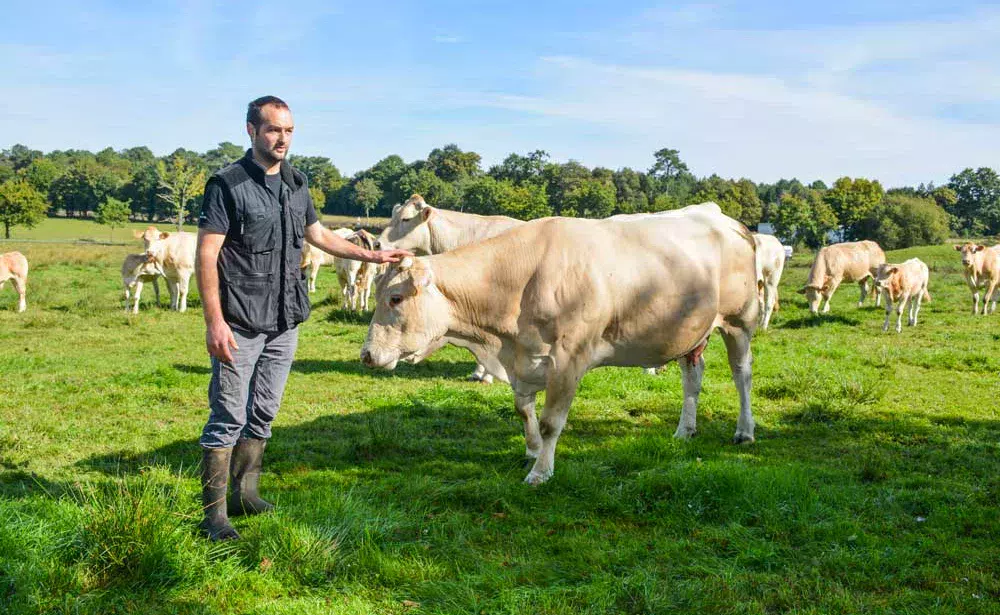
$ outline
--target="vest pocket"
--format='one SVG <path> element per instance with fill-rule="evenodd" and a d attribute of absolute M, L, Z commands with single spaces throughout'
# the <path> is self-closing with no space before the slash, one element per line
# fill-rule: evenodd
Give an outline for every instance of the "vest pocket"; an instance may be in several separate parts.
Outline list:
<path fill-rule="evenodd" d="M 278 216 L 263 207 L 253 207 L 246 210 L 243 217 L 241 230 L 242 238 L 242 243 L 246 251 L 250 253 L 264 253 L 276 249 L 279 232 L 279 223 Z"/>
<path fill-rule="evenodd" d="M 252 331 L 268 331 L 276 329 L 276 316 L 273 304 L 272 274 L 266 273 L 229 276 L 221 286 L 223 292 L 222 303 L 226 319 Z"/>

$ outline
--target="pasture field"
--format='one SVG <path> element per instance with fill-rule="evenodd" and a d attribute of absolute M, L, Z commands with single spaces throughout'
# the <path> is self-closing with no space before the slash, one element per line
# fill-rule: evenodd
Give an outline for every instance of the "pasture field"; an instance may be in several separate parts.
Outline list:
<path fill-rule="evenodd" d="M 279 505 L 275 514 L 235 521 L 243 541 L 212 546 L 194 533 L 200 516 L 197 437 L 205 420 L 209 367 L 196 292 L 185 315 L 154 307 L 150 288 L 136 317 L 123 313 L 118 268 L 125 253 L 139 247 L 0 242 L 0 252 L 19 249 L 31 262 L 27 313 L 16 314 L 12 290 L 0 290 L 0 613 L 188 613 L 315 614 L 340 613 L 742 613 L 1000 613 L 1000 417 L 997 412 L 1000 315 L 972 317 L 957 253 L 948 245 L 889 253 L 892 262 L 918 255 L 931 267 L 930 294 L 918 327 L 882 333 L 883 309 L 856 306 L 857 286 L 842 286 L 827 317 L 811 318 L 796 290 L 804 282 L 812 255 L 798 254 L 786 268 L 779 313 L 753 343 L 756 444 L 732 446 L 738 406 L 721 339 L 709 342 L 697 437 L 685 442 L 672 439 L 682 402 L 677 365 L 652 378 L 636 369 L 596 369 L 584 379 L 557 451 L 555 477 L 537 489 L 526 486 L 522 431 L 508 386 L 463 382 L 475 365 L 470 354 L 454 347 L 392 373 L 366 371 L 357 360 L 368 319 L 338 310 L 328 296 L 336 281 L 330 270 L 323 271 L 265 460 L 261 492 Z"/>

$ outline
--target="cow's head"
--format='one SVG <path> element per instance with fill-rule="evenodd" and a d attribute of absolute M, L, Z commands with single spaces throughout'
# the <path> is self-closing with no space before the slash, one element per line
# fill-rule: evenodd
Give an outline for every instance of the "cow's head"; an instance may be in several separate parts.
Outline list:
<path fill-rule="evenodd" d="M 893 292 L 898 284 L 898 277 L 897 273 L 899 269 L 897 265 L 889 264 L 880 264 L 875 277 L 875 288 L 877 292 L 889 291 L 891 296 L 897 294 Z"/>
<path fill-rule="evenodd" d="M 386 272 L 377 278 L 375 294 L 375 309 L 366 340 L 361 351 L 361 361 L 368 366 L 393 370 L 399 360 L 416 363 L 443 345 L 448 323 L 450 308 L 447 300 L 435 286 L 433 272 L 425 261 L 408 257 L 396 264 L 390 265 Z"/>
<path fill-rule="evenodd" d="M 431 241 L 429 228 L 427 223 L 435 213 L 435 209 L 427 204 L 419 194 L 414 194 L 405 203 L 394 206 L 390 223 L 379 236 L 377 242 L 377 249 L 403 249 L 425 255 L 431 254 Z"/>
<path fill-rule="evenodd" d="M 808 303 L 811 314 L 818 314 L 821 300 L 829 291 L 829 281 L 825 280 L 822 286 L 813 284 L 807 285 L 796 291 L 800 294 L 804 294 Z"/>
<path fill-rule="evenodd" d="M 165 233 L 161 233 L 155 226 L 149 226 L 143 231 L 133 230 L 133 236 L 137 239 L 142 239 L 147 248 L 153 242 L 159 239 L 164 235 L 169 235 Z"/>
<path fill-rule="evenodd" d="M 159 276 L 166 277 L 166 275 L 159 260 L 151 254 L 147 253 L 144 260 L 139 264 L 133 272 L 133 276 Z"/>
<path fill-rule="evenodd" d="M 964 267 L 969 268 L 974 265 L 976 258 L 976 254 L 986 249 L 986 246 L 974 244 L 970 242 L 960 245 L 955 245 L 954 249 L 962 254 L 962 262 Z"/>

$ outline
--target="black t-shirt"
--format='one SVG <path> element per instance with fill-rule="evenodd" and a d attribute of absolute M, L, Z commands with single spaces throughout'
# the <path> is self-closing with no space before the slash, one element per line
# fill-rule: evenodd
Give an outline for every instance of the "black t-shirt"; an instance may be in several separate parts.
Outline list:
<path fill-rule="evenodd" d="M 274 174 L 265 174 L 265 182 L 268 188 L 275 198 L 280 200 L 280 196 L 281 176 L 279 172 Z"/>

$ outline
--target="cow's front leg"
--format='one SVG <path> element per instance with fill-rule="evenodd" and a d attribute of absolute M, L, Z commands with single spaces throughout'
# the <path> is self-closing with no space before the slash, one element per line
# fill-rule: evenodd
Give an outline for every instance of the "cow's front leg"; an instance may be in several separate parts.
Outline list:
<path fill-rule="evenodd" d="M 524 394 L 520 394 L 515 391 L 515 408 L 523 420 L 526 449 L 526 457 L 533 459 L 537 459 L 541 453 L 542 441 L 539 429 L 539 422 L 535 412 L 536 402 L 536 393 Z"/>
<path fill-rule="evenodd" d="M 132 306 L 131 311 L 133 314 L 137 314 L 139 310 L 140 299 L 143 286 L 141 279 L 137 279 L 134 286 L 133 298 L 134 302 Z"/>
<path fill-rule="evenodd" d="M 740 410 L 736 432 L 733 439 L 733 443 L 753 442 L 755 425 L 750 404 L 750 393 L 752 382 L 752 354 L 750 346 L 751 333 L 741 328 L 730 327 L 722 329 L 722 336 L 726 345 L 728 358 L 732 373 L 734 383 L 739 394 Z"/>
<path fill-rule="evenodd" d="M 557 441 L 566 422 L 570 406 L 574 398 L 581 375 L 564 373 L 552 374 L 547 387 L 545 405 L 543 416 L 539 423 L 539 432 L 541 439 L 541 445 L 539 454 L 532 468 L 524 482 L 533 485 L 537 485 L 549 479 L 554 471 L 554 454 Z"/>
<path fill-rule="evenodd" d="M 822 313 L 828 313 L 830 310 L 830 303 L 833 295 L 837 289 L 839 285 L 840 281 L 839 280 L 835 282 L 831 282 L 830 287 L 823 292 L 823 298 L 825 299 L 825 303 L 822 309 Z"/>
<path fill-rule="evenodd" d="M 159 309 L 160 305 L 160 292 L 158 282 L 158 278 L 154 277 L 153 281 L 152 281 L 156 303 L 156 305 Z"/>
<path fill-rule="evenodd" d="M 179 281 L 176 279 L 168 279 L 168 282 L 167 282 L 171 300 L 170 305 L 171 310 L 177 310 L 179 305 L 178 301 L 179 295 Z"/>
<path fill-rule="evenodd" d="M 688 439 L 696 433 L 696 422 L 697 404 L 701 389 L 704 370 L 704 360 L 700 352 L 690 354 L 679 359 L 682 377 L 683 399 L 681 414 L 678 426 L 673 437 L 680 439 Z"/>
<path fill-rule="evenodd" d="M 493 381 L 493 376 L 488 373 L 484 365 L 480 363 L 477 363 L 475 370 L 468 378 L 469 381 L 480 382 L 487 384 L 491 384 Z"/>
<path fill-rule="evenodd" d="M 860 291 L 860 298 L 858 304 L 858 308 L 862 307 L 864 302 L 867 297 L 868 293 L 868 284 L 869 278 L 866 277 L 859 281 Z"/>
<path fill-rule="evenodd" d="M 909 297 L 904 293 L 899 299 L 897 303 L 896 309 L 897 313 L 897 318 L 896 329 L 897 333 L 901 332 L 902 328 L 902 316 Z"/>
<path fill-rule="evenodd" d="M 882 328 L 883 332 L 887 332 L 889 328 L 891 315 L 892 311 L 892 301 L 888 294 L 885 298 L 885 309 L 886 313 L 884 323 Z"/>
<path fill-rule="evenodd" d="M 190 274 L 186 274 L 181 276 L 178 281 L 178 311 L 185 312 L 186 310 L 187 297 L 189 288 Z"/>

